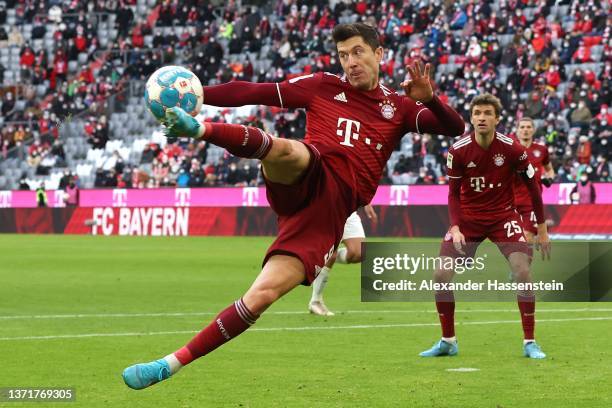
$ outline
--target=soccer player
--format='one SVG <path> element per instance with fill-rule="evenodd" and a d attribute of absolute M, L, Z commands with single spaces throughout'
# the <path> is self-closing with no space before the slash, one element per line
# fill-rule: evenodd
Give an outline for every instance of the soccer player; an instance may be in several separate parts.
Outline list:
<path fill-rule="evenodd" d="M 529 161 L 524 148 L 515 140 L 495 131 L 499 121 L 502 108 L 499 99 L 490 94 L 483 94 L 473 98 L 470 105 L 470 119 L 475 132 L 457 140 L 449 150 L 447 161 L 449 184 L 449 211 L 451 226 L 442 243 L 440 253 L 443 265 L 451 264 L 447 258 L 473 257 L 479 245 L 486 237 L 495 243 L 508 261 L 516 282 L 531 282 L 530 270 L 531 250 L 524 237 L 520 217 L 514 206 L 513 183 L 516 172 L 523 179 L 531 199 L 537 222 L 537 246 L 541 251 L 543 259 L 550 257 L 550 244 L 544 219 L 541 192 L 535 177 L 535 170 Z M 452 291 L 437 291 L 435 295 L 437 309 L 442 328 L 442 338 L 430 349 L 419 354 L 424 357 L 432 357 L 458 354 L 458 349 L 454 327 L 455 296 Z M 517 297 L 524 335 L 523 350 L 525 356 L 538 359 L 546 357 L 534 339 L 535 313 L 535 297 L 532 291 L 520 291 Z M 434 282 L 451 282 L 454 270 L 441 268 L 434 272 Z"/>
<path fill-rule="evenodd" d="M 542 190 L 542 185 L 550 187 L 554 178 L 555 173 L 551 163 L 550 163 L 548 150 L 545 145 L 533 142 L 533 136 L 535 132 L 534 120 L 528 117 L 524 117 L 519 120 L 518 125 L 517 137 L 521 145 L 525 148 L 530 162 L 534 168 L 536 181 Z M 529 193 L 525 184 L 520 177 L 515 177 L 514 189 L 515 205 L 522 219 L 522 226 L 525 237 L 528 243 L 534 243 L 534 237 L 537 233 L 537 225 L 535 215 Z"/>
<path fill-rule="evenodd" d="M 408 132 L 430 133 L 456 136 L 464 132 L 464 123 L 460 115 L 434 95 L 429 78 L 430 66 L 417 64 L 407 67 L 411 78 L 401 84 L 406 96 L 402 96 L 379 83 L 379 65 L 384 54 L 375 28 L 361 23 L 336 25 L 332 33 L 344 74 L 340 76 L 322 72 L 300 76 L 281 83 L 252 83 L 237 81 L 204 88 L 204 104 L 228 107 L 257 104 L 289 108 L 307 108 L 306 138 L 304 142 L 272 137 L 260 129 L 232 124 L 200 123 L 179 108 L 171 108 L 166 113 L 167 135 L 175 137 L 190 137 L 218 145 L 236 156 L 261 159 L 269 203 L 278 216 L 279 233 L 263 258 L 261 272 L 244 295 L 219 313 L 205 328 L 183 347 L 161 359 L 128 367 L 123 372 L 124 381 L 130 388 L 141 389 L 174 375 L 180 368 L 207 354 L 247 330 L 273 302 L 300 284 L 310 284 L 335 251 L 343 233 L 343 227 L 348 216 L 358 208 L 371 202 L 387 160 L 403 135 Z"/>
<path fill-rule="evenodd" d="M 357 212 L 353 212 L 345 222 L 343 235 L 341 241 L 344 245 L 338 249 L 334 255 L 322 269 L 312 284 L 312 295 L 309 304 L 309 311 L 314 314 L 324 316 L 332 316 L 335 314 L 329 310 L 323 300 L 323 292 L 329 277 L 329 273 L 335 262 L 344 264 L 355 263 L 360 263 L 362 258 L 361 253 L 361 244 L 365 239 L 365 234 L 361 219 Z M 377 214 L 371 205 L 365 205 L 364 209 L 366 216 L 374 222 L 377 222 Z"/>

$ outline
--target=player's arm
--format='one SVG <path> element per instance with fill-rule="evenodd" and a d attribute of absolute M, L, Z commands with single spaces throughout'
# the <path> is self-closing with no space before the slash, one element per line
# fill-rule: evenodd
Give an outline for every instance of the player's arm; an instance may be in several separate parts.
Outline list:
<path fill-rule="evenodd" d="M 373 222 L 372 223 L 376 224 L 378 220 L 378 217 L 376 212 L 372 206 L 373 205 L 369 204 L 363 207 L 365 213 L 368 219 L 369 219 Z"/>
<path fill-rule="evenodd" d="M 259 105 L 274 106 L 284 108 L 304 108 L 308 107 L 314 94 L 313 90 L 317 87 L 321 80 L 321 75 L 310 74 L 291 79 L 280 83 L 255 83 L 243 81 L 234 81 L 219 85 L 204 87 L 204 104 L 223 107 L 234 107 L 248 105 Z"/>
<path fill-rule="evenodd" d="M 543 164 L 544 172 L 542 179 L 542 184 L 547 187 L 550 187 L 552 184 L 555 176 L 555 172 L 549 159 L 549 157 L 548 150 L 544 150 L 544 158 L 542 164 Z"/>
<path fill-rule="evenodd" d="M 542 259 L 550 258 L 550 242 L 545 221 L 542 196 L 540 188 L 534 177 L 535 171 L 531 163 L 527 162 L 527 167 L 518 171 L 527 187 L 531 200 L 536 219 L 538 233 L 537 234 L 537 247 L 541 249 Z"/>
<path fill-rule="evenodd" d="M 447 174 L 449 181 L 448 206 L 450 222 L 450 227 L 449 232 L 452 236 L 455 249 L 460 253 L 463 254 L 462 246 L 466 244 L 464 235 L 461 233 L 460 228 L 461 211 L 460 200 L 461 185 L 463 173 L 462 169 L 458 161 L 455 160 L 455 151 L 451 148 L 449 151 L 447 158 Z"/>
<path fill-rule="evenodd" d="M 408 98 L 417 103 L 407 109 L 406 124 L 409 130 L 419 133 L 429 133 L 450 136 L 461 136 L 465 131 L 465 124 L 463 118 L 452 108 L 441 101 L 434 93 L 429 78 L 430 64 L 426 64 L 424 72 L 422 71 L 420 63 L 416 62 L 411 66 L 407 67 L 411 79 L 401 84 Z"/>

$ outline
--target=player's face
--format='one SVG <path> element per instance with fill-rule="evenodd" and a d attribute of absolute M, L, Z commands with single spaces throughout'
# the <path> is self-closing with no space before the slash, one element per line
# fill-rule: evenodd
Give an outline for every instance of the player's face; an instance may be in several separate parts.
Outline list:
<path fill-rule="evenodd" d="M 495 128 L 499 122 L 500 118 L 496 116 L 494 106 L 492 105 L 477 105 L 473 107 L 471 114 L 471 122 L 474 127 L 476 133 L 482 136 L 489 136 L 495 133 Z"/>
<path fill-rule="evenodd" d="M 381 46 L 374 50 L 367 44 L 361 36 L 355 36 L 343 41 L 337 42 L 337 48 L 340 62 L 350 84 L 360 90 L 372 90 L 378 85 L 379 65 L 383 55 L 383 50 Z"/>
<path fill-rule="evenodd" d="M 517 135 L 520 142 L 523 146 L 528 147 L 532 143 L 533 137 L 535 130 L 533 125 L 531 121 L 520 121 L 518 127 Z"/>

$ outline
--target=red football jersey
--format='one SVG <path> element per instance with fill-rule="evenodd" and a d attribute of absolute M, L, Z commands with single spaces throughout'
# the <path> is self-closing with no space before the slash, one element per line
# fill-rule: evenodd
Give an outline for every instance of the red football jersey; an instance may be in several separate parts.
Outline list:
<path fill-rule="evenodd" d="M 461 188 L 460 199 L 461 213 L 485 221 L 490 221 L 496 217 L 507 217 L 510 212 L 514 211 L 513 183 L 517 172 L 525 172 L 532 176 L 534 172 L 524 148 L 517 141 L 497 132 L 488 149 L 484 149 L 476 142 L 474 134 L 466 136 L 455 142 L 449 150 L 447 159 L 448 177 L 461 178 Z"/>
<path fill-rule="evenodd" d="M 529 147 L 525 149 L 527 153 L 530 162 L 534 168 L 535 172 L 535 176 L 534 176 L 540 187 L 542 190 L 542 183 L 541 178 L 543 171 L 543 167 L 550 163 L 548 150 L 546 146 L 538 143 L 532 143 Z M 523 181 L 519 177 L 515 177 L 514 189 L 515 205 L 518 207 L 531 207 L 532 204 L 528 189 Z"/>
<path fill-rule="evenodd" d="M 277 88 L 282 107 L 296 108 L 303 107 L 307 109 L 306 142 L 316 146 L 324 146 L 326 151 L 334 154 L 326 154 L 326 159 L 339 176 L 351 186 L 355 186 L 360 205 L 368 204 L 374 195 L 386 163 L 402 137 L 408 132 L 423 132 L 424 116 L 422 112 L 428 110 L 425 106 L 386 87 L 381 85 L 370 91 L 361 91 L 351 86 L 344 76 L 340 76 L 326 72 L 322 72 L 293 78 L 278 84 Z"/>

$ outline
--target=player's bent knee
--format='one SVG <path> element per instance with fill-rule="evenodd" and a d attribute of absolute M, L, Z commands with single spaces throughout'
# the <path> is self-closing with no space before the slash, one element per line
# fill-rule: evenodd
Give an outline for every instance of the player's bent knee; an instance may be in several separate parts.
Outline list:
<path fill-rule="evenodd" d="M 301 160 L 308 160 L 310 154 L 304 144 L 295 140 L 276 138 L 275 137 L 273 147 L 263 160 L 263 164 L 270 164 L 288 162 L 298 162 Z"/>
<path fill-rule="evenodd" d="M 273 147 L 268 154 L 262 161 L 262 165 L 265 176 L 271 182 L 288 185 L 295 183 L 308 167 L 310 160 L 310 153 L 307 147 L 302 143 L 294 140 L 280 139 L 275 139 Z"/>

